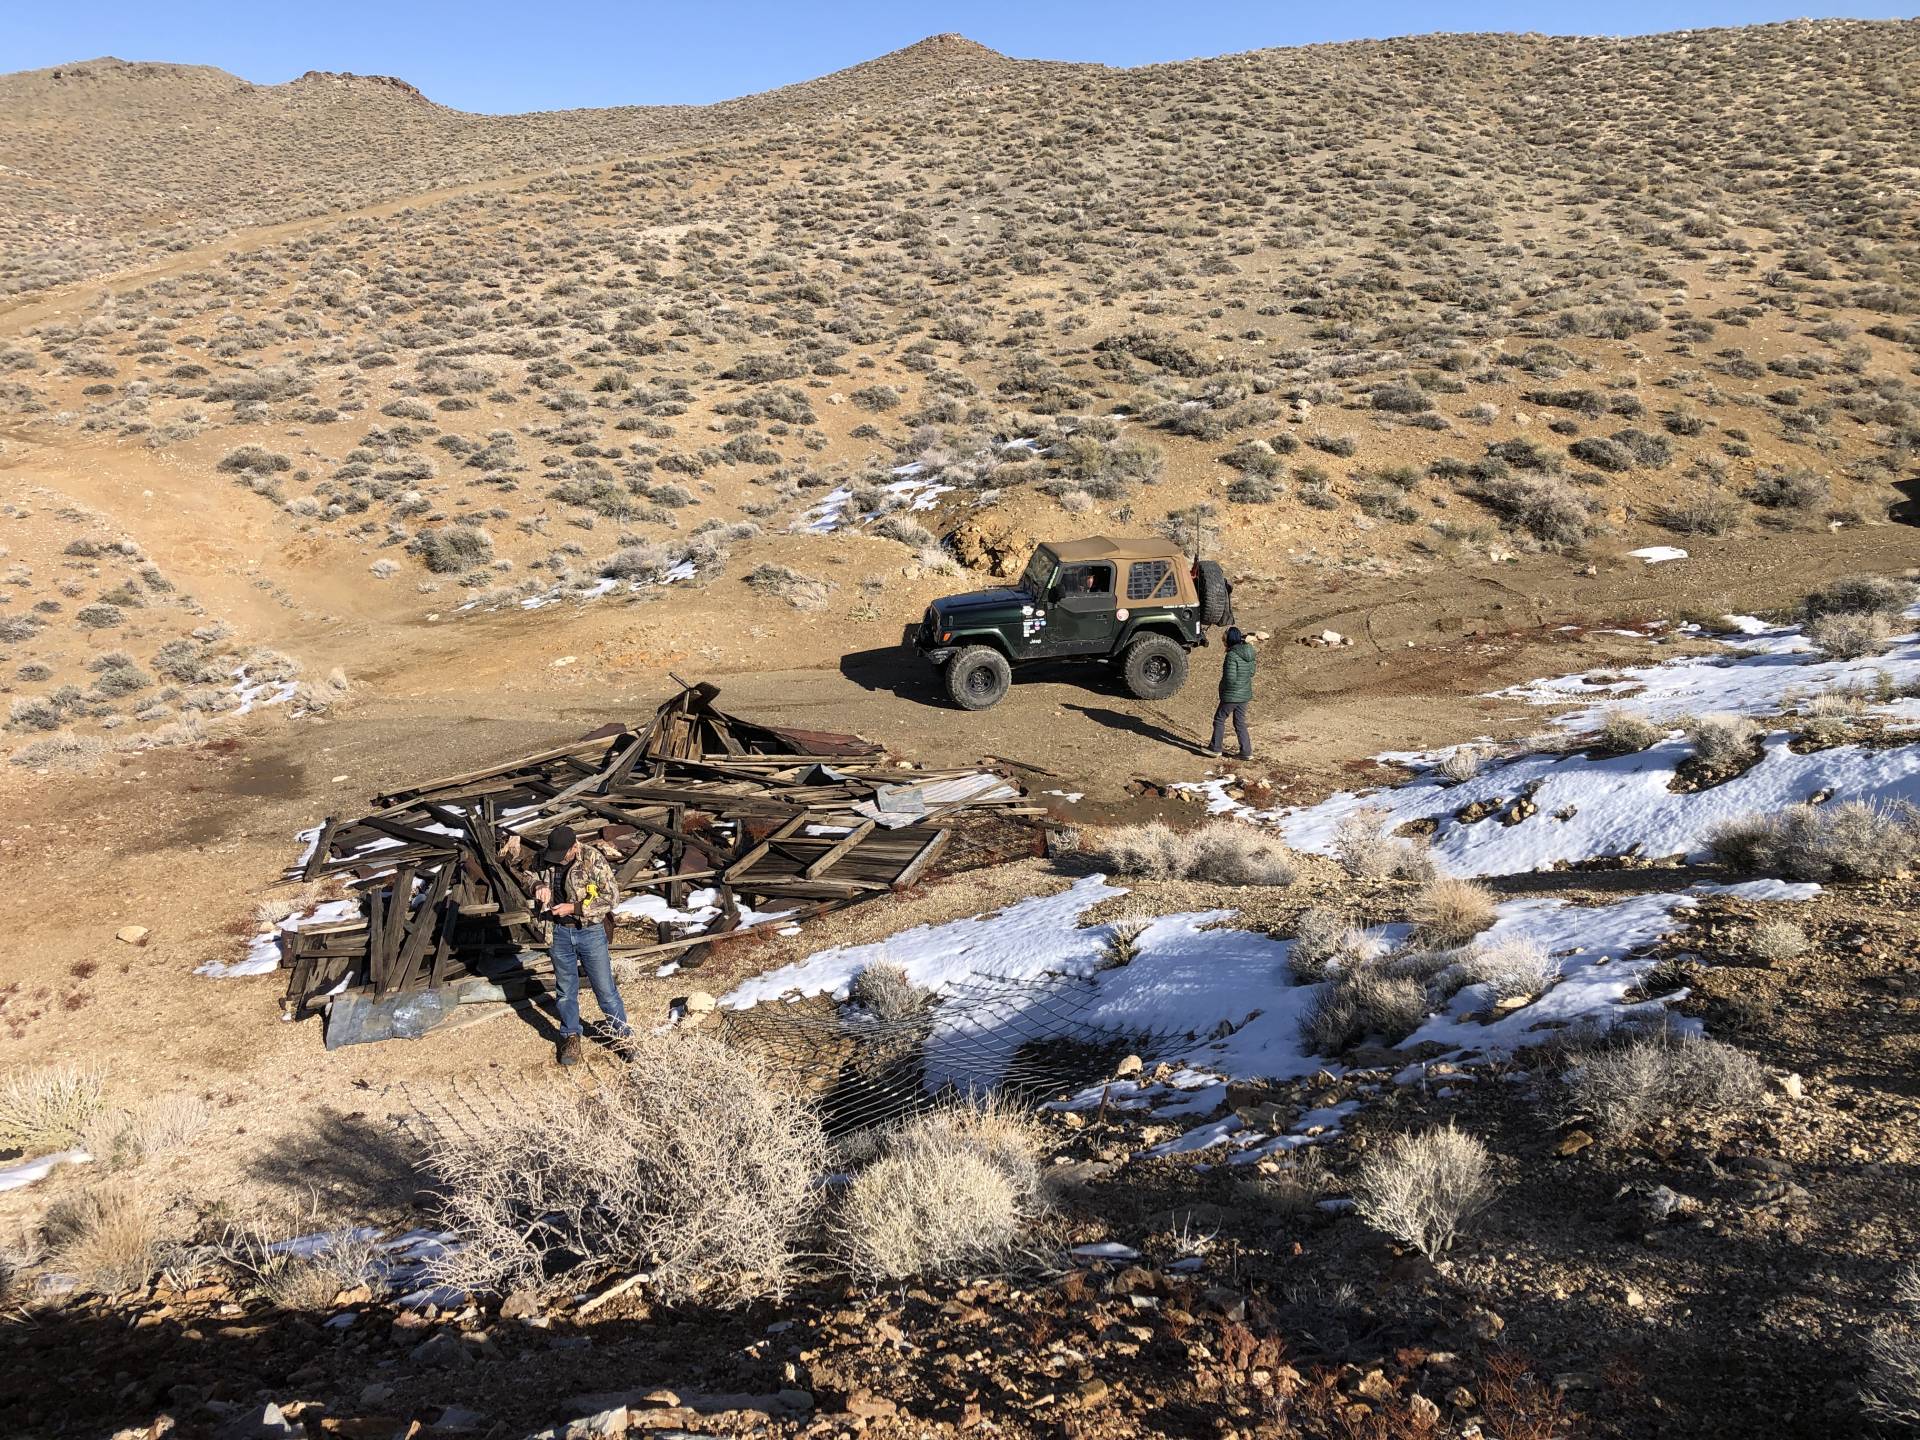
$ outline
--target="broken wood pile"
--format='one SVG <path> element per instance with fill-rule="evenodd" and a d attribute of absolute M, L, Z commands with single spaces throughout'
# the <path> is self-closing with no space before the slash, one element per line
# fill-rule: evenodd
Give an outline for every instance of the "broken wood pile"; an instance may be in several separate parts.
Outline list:
<path fill-rule="evenodd" d="M 545 932 L 527 877 L 549 832 L 563 824 L 608 855 L 622 892 L 611 948 L 616 957 L 681 955 L 681 964 L 696 963 L 710 945 L 768 919 L 797 919 L 909 886 L 926 874 L 950 841 L 953 821 L 986 814 L 1037 815 L 1016 784 L 989 770 L 904 768 L 859 736 L 788 729 L 743 720 L 714 708 L 714 685 L 684 685 L 640 730 L 618 725 L 497 765 L 378 796 L 369 815 L 327 818 L 288 877 L 311 882 L 342 878 L 360 913 L 346 919 L 300 923 L 281 937 L 288 1012 L 296 1016 L 346 995 L 375 1000 L 477 982 L 487 998 L 514 998 L 543 989 Z"/>

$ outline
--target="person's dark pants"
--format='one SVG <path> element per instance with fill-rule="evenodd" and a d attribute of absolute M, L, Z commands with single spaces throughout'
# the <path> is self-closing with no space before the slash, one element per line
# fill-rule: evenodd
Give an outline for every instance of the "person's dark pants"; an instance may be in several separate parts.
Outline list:
<path fill-rule="evenodd" d="M 557 1003 L 563 1036 L 579 1036 L 582 1028 L 579 1007 L 580 973 L 583 968 L 601 1009 L 617 1034 L 631 1033 L 627 1016 L 612 974 L 607 933 L 602 923 L 574 926 L 557 922 L 553 923 L 551 951 L 557 987 Z"/>
<path fill-rule="evenodd" d="M 1209 750 L 1218 752 L 1222 750 L 1227 720 L 1231 717 L 1238 742 L 1241 759 L 1252 759 L 1252 750 L 1248 730 L 1247 718 L 1248 702 L 1231 702 L 1223 700 L 1217 705 Z"/>

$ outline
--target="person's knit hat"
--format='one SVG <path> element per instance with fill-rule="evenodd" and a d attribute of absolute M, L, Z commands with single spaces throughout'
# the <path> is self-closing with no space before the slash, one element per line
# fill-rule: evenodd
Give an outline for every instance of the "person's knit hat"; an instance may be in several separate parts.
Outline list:
<path fill-rule="evenodd" d="M 1245 634 L 1237 627 L 1230 627 L 1225 634 L 1225 644 L 1230 648 L 1237 646 L 1245 640 Z"/>

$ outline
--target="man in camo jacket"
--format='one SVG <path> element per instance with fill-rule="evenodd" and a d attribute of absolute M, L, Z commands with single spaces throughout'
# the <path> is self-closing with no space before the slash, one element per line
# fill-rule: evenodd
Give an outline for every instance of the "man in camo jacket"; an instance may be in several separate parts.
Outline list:
<path fill-rule="evenodd" d="M 522 873 L 532 885 L 530 891 L 542 918 L 551 925 L 550 950 L 554 968 L 561 1029 L 558 1064 L 573 1065 L 581 1060 L 580 976 L 583 969 L 599 1006 L 617 1037 L 625 1038 L 631 1033 L 625 1009 L 613 977 L 609 949 L 608 918 L 621 899 L 612 866 L 597 846 L 583 843 L 571 828 L 562 824 L 549 833 L 544 848 Z"/>

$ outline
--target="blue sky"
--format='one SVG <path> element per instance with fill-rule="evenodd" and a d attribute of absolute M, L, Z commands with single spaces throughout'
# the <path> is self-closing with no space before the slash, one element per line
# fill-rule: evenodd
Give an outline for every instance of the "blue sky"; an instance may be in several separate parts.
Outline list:
<path fill-rule="evenodd" d="M 699 0 L 535 4 L 476 0 L 202 3 L 198 0 L 16 0 L 0 32 L 0 71 L 38 68 L 102 55 L 214 65 L 259 83 L 280 83 L 310 68 L 398 75 L 445 105 L 495 113 L 595 105 L 712 101 L 805 79 L 896 49 L 932 33 L 955 31 L 1014 56 L 1135 65 L 1266 47 L 1445 30 L 1626 34 L 1818 16 L 1897 17 L 1900 8 L 1757 0 L 1629 0 L 1571 11 L 1557 4 L 1478 3 L 1474 0 L 1354 0 L 1335 6 L 1250 1 L 1191 5 L 1114 0 L 945 3 L 863 0 L 827 5 Z"/>

